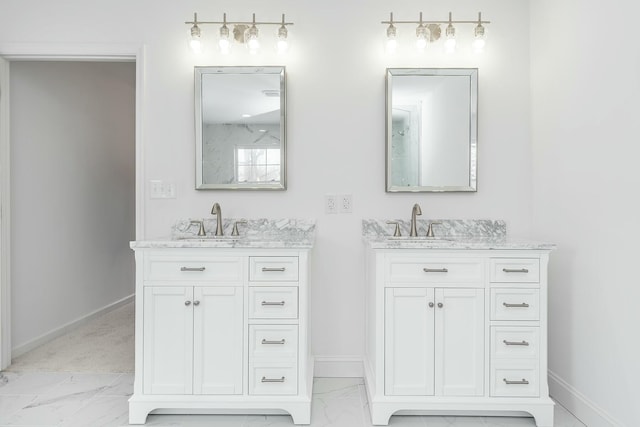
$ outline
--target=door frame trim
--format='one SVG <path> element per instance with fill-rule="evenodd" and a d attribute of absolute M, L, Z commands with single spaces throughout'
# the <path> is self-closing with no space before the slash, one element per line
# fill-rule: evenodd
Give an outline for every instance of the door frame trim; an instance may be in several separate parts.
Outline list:
<path fill-rule="evenodd" d="M 11 200 L 10 187 L 10 124 L 9 62 L 13 60 L 29 61 L 75 61 L 136 62 L 135 104 L 135 237 L 137 241 L 144 237 L 145 188 L 144 183 L 144 134 L 143 130 L 145 81 L 145 44 L 61 43 L 7 43 L 0 45 L 0 126 L 0 307 L 0 371 L 11 364 L 11 296 L 10 263 L 11 256 L 10 215 Z"/>

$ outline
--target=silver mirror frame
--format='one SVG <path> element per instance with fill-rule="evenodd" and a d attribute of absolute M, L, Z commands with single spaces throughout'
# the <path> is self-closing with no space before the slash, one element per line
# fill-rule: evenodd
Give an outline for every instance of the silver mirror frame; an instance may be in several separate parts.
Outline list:
<path fill-rule="evenodd" d="M 284 66 L 264 66 L 260 67 L 250 66 L 198 66 L 194 68 L 195 78 L 195 119 L 196 153 L 196 190 L 286 190 L 287 177 L 286 152 L 286 74 Z M 202 89 L 202 81 L 203 75 L 210 74 L 225 74 L 278 74 L 280 78 L 280 162 L 280 172 L 281 181 L 276 183 L 255 184 L 257 183 L 245 184 L 234 183 L 230 184 L 208 184 L 203 182 L 203 163 L 202 102 L 203 98 Z"/>
<path fill-rule="evenodd" d="M 477 192 L 477 150 L 478 128 L 478 68 L 386 68 L 386 131 L 385 146 L 386 150 L 385 163 L 385 184 L 386 192 Z M 470 107 L 469 176 L 469 182 L 467 186 L 412 186 L 408 187 L 393 185 L 391 179 L 392 119 L 392 104 L 393 76 L 470 76 Z"/>

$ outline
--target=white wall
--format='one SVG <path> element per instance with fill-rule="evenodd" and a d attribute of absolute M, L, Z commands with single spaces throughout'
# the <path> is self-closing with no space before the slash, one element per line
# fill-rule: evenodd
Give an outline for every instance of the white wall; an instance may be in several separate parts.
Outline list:
<path fill-rule="evenodd" d="M 633 0 L 605 2 L 590 0 L 536 0 L 531 3 L 534 216 L 534 235 L 557 242 L 559 249 L 552 255 L 550 267 L 550 370 L 558 377 L 552 384 L 552 393 L 591 426 L 637 426 L 640 419 L 640 341 L 638 337 L 640 288 L 637 276 L 640 211 L 639 195 L 640 179 L 638 172 L 640 121 L 640 62 L 637 39 L 637 18 L 640 14 L 640 4 Z"/>
<path fill-rule="evenodd" d="M 12 347 L 16 349 L 47 333 L 132 294 L 134 283 L 133 256 L 128 244 L 135 237 L 135 154 L 135 63 L 45 62 L 18 62 L 10 63 L 11 85 L 11 138 L 12 246 L 11 250 L 12 292 Z"/>
<path fill-rule="evenodd" d="M 240 0 L 163 2 L 160 8 L 155 0 L 95 2 L 69 0 L 62 5 L 42 0 L 13 0 L 0 3 L 0 42 L 95 43 L 139 43 L 145 45 L 144 150 L 145 183 L 154 178 L 177 183 L 177 200 L 146 200 L 145 237 L 168 235 L 170 224 L 178 218 L 208 216 L 213 202 L 221 202 L 224 216 L 269 217 L 311 217 L 319 220 L 313 278 L 313 350 L 319 356 L 361 356 L 364 348 L 364 308 L 363 251 L 360 234 L 362 217 L 409 217 L 412 203 L 421 203 L 425 218 L 474 218 L 505 219 L 514 235 L 528 236 L 531 222 L 531 181 L 529 95 L 529 9 L 527 0 L 434 0 L 427 5 L 417 0 L 392 1 L 388 0 L 302 2 L 298 0 Z M 385 67 L 479 67 L 479 191 L 474 194 L 388 194 L 384 192 Z M 286 65 L 288 90 L 288 189 L 284 192 L 222 192 L 194 190 L 193 69 L 194 65 Z M 388 58 L 383 54 L 384 24 L 392 10 L 396 19 L 417 19 L 419 11 L 442 20 L 450 10 L 459 19 L 476 19 L 478 10 L 493 23 L 487 27 L 490 40 L 486 54 L 477 58 L 468 50 L 448 58 L 436 48 L 419 57 L 411 51 Z M 218 20 L 225 11 L 229 19 L 246 20 L 254 11 L 259 19 L 279 20 L 282 12 L 295 24 L 291 29 L 292 47 L 288 58 L 280 58 L 271 51 L 252 57 L 243 51 L 225 58 L 210 54 L 197 59 L 187 49 L 188 26 L 182 22 L 191 19 L 195 10 L 201 20 Z M 324 193 L 353 193 L 353 214 L 324 215 Z M 469 44 L 472 25 L 458 30 Z M 205 27 L 205 36 L 213 37 L 218 28 Z M 401 27 L 400 31 L 410 35 L 416 30 L 413 26 Z"/>

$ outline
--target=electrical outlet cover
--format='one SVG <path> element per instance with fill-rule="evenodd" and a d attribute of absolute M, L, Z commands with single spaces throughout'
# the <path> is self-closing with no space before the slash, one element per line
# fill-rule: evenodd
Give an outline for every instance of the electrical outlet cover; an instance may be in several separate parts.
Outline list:
<path fill-rule="evenodd" d="M 338 207 L 338 196 L 330 194 L 326 194 L 325 197 L 325 213 L 330 214 L 337 214 L 339 210 Z"/>
<path fill-rule="evenodd" d="M 344 194 L 339 196 L 338 200 L 339 204 L 339 211 L 342 213 L 351 213 L 352 211 L 352 195 L 350 194 Z"/>

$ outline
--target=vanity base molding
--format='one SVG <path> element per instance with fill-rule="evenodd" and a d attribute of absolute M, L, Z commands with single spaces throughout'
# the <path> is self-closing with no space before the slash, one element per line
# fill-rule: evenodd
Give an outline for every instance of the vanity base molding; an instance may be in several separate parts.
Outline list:
<path fill-rule="evenodd" d="M 465 415 L 534 417 L 538 427 L 553 427 L 554 403 L 549 396 L 547 374 L 547 268 L 550 250 L 516 249 L 512 250 L 382 249 L 373 248 L 369 245 L 366 250 L 366 352 L 364 360 L 365 380 L 373 425 L 388 425 L 392 415 Z"/>
<path fill-rule="evenodd" d="M 389 426 L 390 418 L 394 415 L 441 416 L 476 416 L 535 417 L 536 427 L 553 427 L 555 403 L 549 398 L 528 399 L 511 398 L 459 397 L 452 398 L 442 397 L 416 397 L 406 396 L 398 397 L 376 396 L 371 385 L 373 375 L 366 368 L 365 377 L 365 382 L 371 417 L 373 425 Z M 364 360 L 365 367 L 369 361 Z"/>
<path fill-rule="evenodd" d="M 134 395 L 129 399 L 129 423 L 138 425 L 145 424 L 148 414 L 194 414 L 217 415 L 255 414 L 266 415 L 291 415 L 294 425 L 308 425 L 311 421 L 311 391 L 307 396 L 261 397 L 233 396 L 200 396 L 168 395 L 164 396 Z M 308 383 L 312 385 L 313 377 L 313 357 L 308 369 L 309 374 Z"/>

